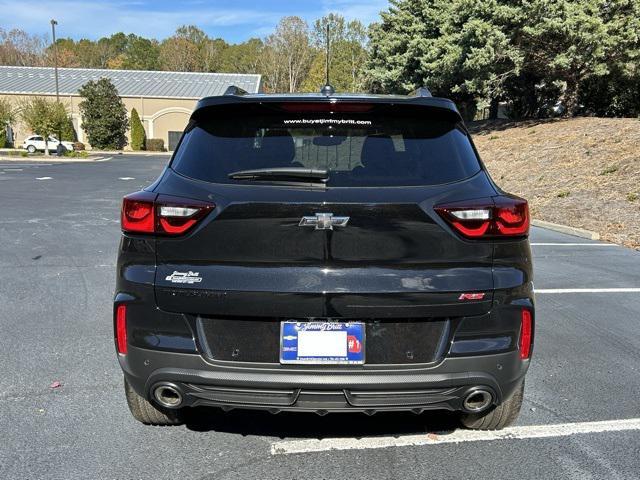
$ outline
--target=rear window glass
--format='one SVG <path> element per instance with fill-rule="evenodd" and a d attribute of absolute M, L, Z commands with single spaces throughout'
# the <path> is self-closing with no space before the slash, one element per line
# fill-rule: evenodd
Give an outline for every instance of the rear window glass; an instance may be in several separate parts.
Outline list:
<path fill-rule="evenodd" d="M 328 186 L 396 186 L 431 185 L 457 181 L 471 176 L 480 170 L 480 165 L 466 133 L 455 121 L 429 117 L 429 111 L 422 115 L 391 115 L 373 112 L 363 113 L 333 112 L 311 113 L 295 113 L 274 111 L 257 115 L 224 115 L 200 118 L 186 133 L 174 157 L 171 168 L 185 176 L 214 183 L 243 183 L 248 180 L 235 180 L 228 177 L 230 173 L 244 170 L 285 167 L 299 167 L 329 170 Z"/>

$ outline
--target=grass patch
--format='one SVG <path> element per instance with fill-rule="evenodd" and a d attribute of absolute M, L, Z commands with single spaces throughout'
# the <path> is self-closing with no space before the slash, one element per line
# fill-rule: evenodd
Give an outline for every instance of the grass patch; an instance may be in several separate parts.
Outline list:
<path fill-rule="evenodd" d="M 565 198 L 569 196 L 571 191 L 565 190 L 557 193 L 556 196 L 558 198 Z"/>
<path fill-rule="evenodd" d="M 608 175 L 617 172 L 619 168 L 617 165 L 611 165 L 603 170 L 600 174 L 601 175 Z"/>

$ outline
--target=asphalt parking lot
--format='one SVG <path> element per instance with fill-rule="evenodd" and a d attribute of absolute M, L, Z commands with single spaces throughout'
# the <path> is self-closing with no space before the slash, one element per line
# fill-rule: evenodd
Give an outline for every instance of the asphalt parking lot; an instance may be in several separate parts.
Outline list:
<path fill-rule="evenodd" d="M 502 434 L 456 430 L 451 417 L 443 414 L 332 415 L 280 414 L 249 412 L 209 413 L 205 421 L 172 428 L 145 427 L 129 415 L 123 394 L 121 373 L 113 352 L 111 309 L 119 231 L 118 215 L 121 196 L 154 181 L 168 157 L 139 157 L 122 155 L 103 162 L 73 164 L 0 162 L 0 352 L 0 479 L 167 478 L 221 479 L 244 478 L 281 479 L 388 478 L 511 478 L 640 479 L 640 252 L 534 228 L 532 234 L 537 295 L 537 331 L 535 355 L 527 380 L 524 408 L 516 427 Z"/>

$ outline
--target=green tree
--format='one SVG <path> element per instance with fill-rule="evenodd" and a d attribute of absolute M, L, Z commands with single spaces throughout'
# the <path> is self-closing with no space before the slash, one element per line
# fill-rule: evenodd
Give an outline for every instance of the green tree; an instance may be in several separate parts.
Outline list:
<path fill-rule="evenodd" d="M 491 99 L 495 103 L 504 96 L 504 86 L 508 79 L 519 74 L 523 60 L 523 56 L 514 39 L 526 19 L 519 2 L 504 0 L 391 0 L 391 8 L 381 14 L 383 22 L 372 26 L 370 33 L 371 41 L 371 54 L 368 71 L 374 91 L 405 93 L 423 85 L 427 86 L 437 95 L 448 96 L 457 101 L 468 117 L 472 117 L 478 97 Z"/>
<path fill-rule="evenodd" d="M 51 136 L 58 136 L 62 130 L 69 117 L 63 104 L 40 97 L 33 97 L 23 102 L 20 114 L 22 120 L 27 127 L 34 133 L 43 137 L 45 144 L 45 154 L 49 156 L 48 145 L 48 138 Z"/>
<path fill-rule="evenodd" d="M 260 68 L 265 76 L 269 90 L 277 92 L 296 92 L 306 76 L 314 56 L 314 50 L 310 41 L 308 24 L 301 17 L 292 16 L 282 18 L 276 28 L 275 32 L 266 38 Z"/>
<path fill-rule="evenodd" d="M 124 54 L 124 58 L 122 64 L 122 68 L 136 70 L 158 70 L 160 67 L 160 48 L 157 41 L 148 39 L 131 34 L 127 38 L 127 45 Z"/>
<path fill-rule="evenodd" d="M 108 78 L 102 78 L 96 81 L 89 81 L 78 90 L 83 99 L 79 106 L 82 116 L 82 127 L 85 131 L 90 143 L 94 148 L 105 149 L 122 149 L 127 143 L 126 134 L 129 124 L 127 116 L 127 111 L 113 83 Z"/>
<path fill-rule="evenodd" d="M 137 111 L 134 107 L 131 112 L 131 148 L 136 151 L 145 149 L 144 148 L 146 140 L 146 136 L 144 128 Z"/>
<path fill-rule="evenodd" d="M 577 107 L 580 85 L 591 77 L 603 76 L 609 73 L 610 57 L 618 47 L 611 44 L 611 36 L 600 9 L 603 4 L 601 0 L 532 0 L 526 5 L 527 25 L 523 27 L 522 49 L 525 53 L 526 70 L 538 73 L 548 85 L 556 84 L 562 92 L 561 98 L 570 113 Z"/>
<path fill-rule="evenodd" d="M 67 115 L 65 120 L 61 126 L 60 135 L 60 140 L 64 141 L 75 142 L 77 139 L 76 133 L 74 128 L 72 118 Z"/>
<path fill-rule="evenodd" d="M 329 39 L 329 61 L 330 83 L 338 91 L 347 91 L 356 92 L 361 91 L 365 88 L 364 69 L 368 55 L 366 48 L 367 42 L 366 28 L 358 21 L 347 22 L 341 15 L 332 13 L 315 21 L 312 36 L 313 44 L 317 52 L 313 59 L 309 72 L 301 86 L 302 91 L 317 92 L 326 81 L 326 46 Z M 329 38 L 327 39 L 327 25 L 329 29 Z"/>
<path fill-rule="evenodd" d="M 220 52 L 220 67 L 218 71 L 222 72 L 239 73 L 246 73 L 253 74 L 258 73 L 260 63 L 260 59 L 264 46 L 262 40 L 256 38 L 252 38 L 242 43 L 229 45 Z"/>
<path fill-rule="evenodd" d="M 4 99 L 0 98 L 0 148 L 6 147 L 7 142 L 7 138 L 6 134 L 7 130 L 7 127 L 11 126 L 15 122 L 16 116 L 15 111 L 13 107 L 9 101 Z"/>

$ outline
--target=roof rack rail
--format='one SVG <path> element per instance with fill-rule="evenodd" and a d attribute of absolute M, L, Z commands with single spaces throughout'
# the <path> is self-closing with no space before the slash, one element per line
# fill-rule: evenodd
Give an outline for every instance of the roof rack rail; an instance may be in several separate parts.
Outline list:
<path fill-rule="evenodd" d="M 423 86 L 416 89 L 412 92 L 408 95 L 410 96 L 421 97 L 432 97 L 431 91 L 427 88 L 427 87 Z"/>
<path fill-rule="evenodd" d="M 232 86 L 227 87 L 223 95 L 247 95 L 248 92 L 241 88 L 234 85 L 230 85 Z"/>

